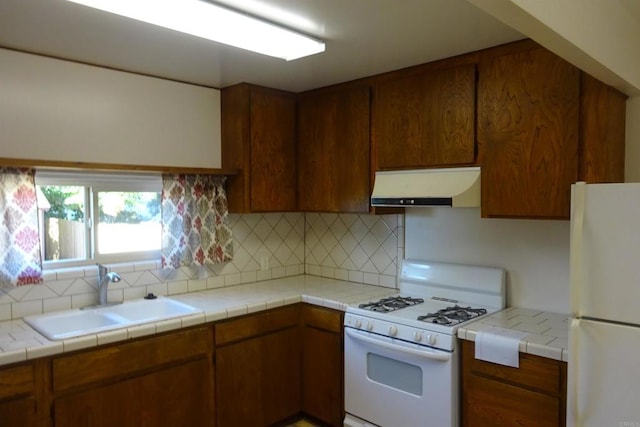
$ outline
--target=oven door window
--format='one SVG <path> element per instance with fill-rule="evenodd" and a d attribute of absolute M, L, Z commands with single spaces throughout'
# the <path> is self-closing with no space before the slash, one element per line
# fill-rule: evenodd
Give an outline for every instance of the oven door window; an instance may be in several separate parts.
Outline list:
<path fill-rule="evenodd" d="M 389 387 L 409 393 L 418 396 L 422 396 L 423 392 L 423 375 L 420 367 L 373 353 L 367 353 L 367 375 L 371 380 Z"/>

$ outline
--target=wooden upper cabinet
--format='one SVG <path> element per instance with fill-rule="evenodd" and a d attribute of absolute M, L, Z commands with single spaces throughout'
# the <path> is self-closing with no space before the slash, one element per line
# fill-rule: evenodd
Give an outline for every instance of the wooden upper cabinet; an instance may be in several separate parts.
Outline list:
<path fill-rule="evenodd" d="M 242 213 L 297 210 L 296 139 L 296 95 L 291 93 L 243 83 L 222 89 L 221 96 L 222 140 L 222 168 L 241 169 L 240 175 L 228 177 L 227 189 L 230 212 Z"/>
<path fill-rule="evenodd" d="M 298 155 L 299 177 L 299 208 L 303 211 L 369 213 L 370 182 L 370 87 L 367 83 L 353 83 L 300 94 L 298 100 Z"/>
<path fill-rule="evenodd" d="M 582 72 L 580 106 L 580 133 L 581 149 L 579 155 L 579 179 L 588 182 L 623 182 L 625 169 L 625 143 L 626 95 L 585 73 Z"/>
<path fill-rule="evenodd" d="M 578 178 L 580 70 L 542 47 L 492 58 L 479 64 L 478 103 L 478 140 L 482 179 L 482 217 L 512 217 L 565 218 L 569 216 L 570 202 L 570 187 Z"/>
<path fill-rule="evenodd" d="M 390 73 L 379 80 L 375 87 L 373 117 L 373 140 L 377 156 L 374 161 L 376 169 L 390 169 L 415 168 L 448 165 L 471 164 L 475 162 L 475 64 L 467 64 L 449 68 L 408 72 Z"/>

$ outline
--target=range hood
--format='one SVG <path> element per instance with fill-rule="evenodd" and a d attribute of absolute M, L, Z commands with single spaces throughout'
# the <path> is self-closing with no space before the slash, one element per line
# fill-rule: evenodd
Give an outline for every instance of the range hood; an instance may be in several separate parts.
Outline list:
<path fill-rule="evenodd" d="M 480 167 L 466 167 L 464 168 L 424 169 L 414 170 L 386 171 L 376 172 L 373 192 L 371 198 L 371 206 L 409 207 L 416 206 L 480 207 Z"/>

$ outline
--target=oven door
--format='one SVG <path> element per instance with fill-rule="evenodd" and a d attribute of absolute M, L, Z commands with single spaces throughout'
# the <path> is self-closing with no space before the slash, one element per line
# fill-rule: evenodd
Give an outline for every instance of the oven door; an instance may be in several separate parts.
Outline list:
<path fill-rule="evenodd" d="M 457 426 L 457 386 L 456 353 L 444 351 L 417 345 L 351 328 L 345 326 L 345 406 L 346 412 L 371 424 L 383 427 Z"/>

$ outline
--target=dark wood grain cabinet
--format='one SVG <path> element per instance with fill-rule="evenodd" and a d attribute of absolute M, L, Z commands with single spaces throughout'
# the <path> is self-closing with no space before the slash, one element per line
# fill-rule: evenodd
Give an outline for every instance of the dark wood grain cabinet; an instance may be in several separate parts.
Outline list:
<path fill-rule="evenodd" d="M 216 365 L 217 427 L 237 426 L 268 426 L 299 414 L 301 410 L 301 352 L 299 318 L 299 306 L 295 305 L 215 324 Z"/>
<path fill-rule="evenodd" d="M 373 126 L 372 136 L 377 170 L 412 168 L 470 164 L 475 163 L 475 86 L 476 76 L 474 63 L 439 69 L 419 68 L 384 75 L 376 80 L 373 104 Z"/>
<path fill-rule="evenodd" d="M 52 414 L 55 427 L 98 426 L 172 426 L 183 425 L 214 426 L 213 372 L 212 361 L 213 341 L 210 327 L 201 327 L 146 339 L 55 357 L 51 361 L 53 404 Z"/>
<path fill-rule="evenodd" d="M 301 318 L 303 327 L 302 360 L 302 408 L 304 413 L 329 425 L 337 427 L 342 426 L 344 416 L 343 353 L 344 349 L 342 332 L 343 318 L 342 312 L 326 308 L 307 305 L 303 305 Z"/>
<path fill-rule="evenodd" d="M 475 344 L 469 341 L 461 341 L 462 360 L 461 403 L 462 427 L 494 427 L 505 426 L 544 427 L 565 426 L 566 414 L 566 362 L 520 353 L 519 368 L 510 367 L 475 359 Z"/>
<path fill-rule="evenodd" d="M 296 124 L 296 94 L 243 83 L 225 88 L 221 91 L 222 149 L 222 168 L 241 169 L 239 174 L 228 178 L 227 189 L 230 212 L 242 213 L 280 211 L 297 211 Z"/>
<path fill-rule="evenodd" d="M 35 363 L 28 363 L 0 369 L 0 425 L 4 427 L 19 427 L 45 425 L 43 418 L 38 411 L 36 384 L 36 367 Z M 46 412 L 41 409 L 40 412 Z"/>
<path fill-rule="evenodd" d="M 579 180 L 590 182 L 618 182 L 623 180 L 624 168 L 624 120 L 625 96 L 589 76 L 554 54 L 539 46 L 479 62 L 478 103 L 478 131 L 477 135 L 482 173 L 482 217 L 568 218 L 570 209 L 570 185 Z"/>
<path fill-rule="evenodd" d="M 298 101 L 298 156 L 299 178 L 299 208 L 303 211 L 368 213 L 370 192 L 370 85 L 366 82 L 342 85 L 299 94 Z"/>

